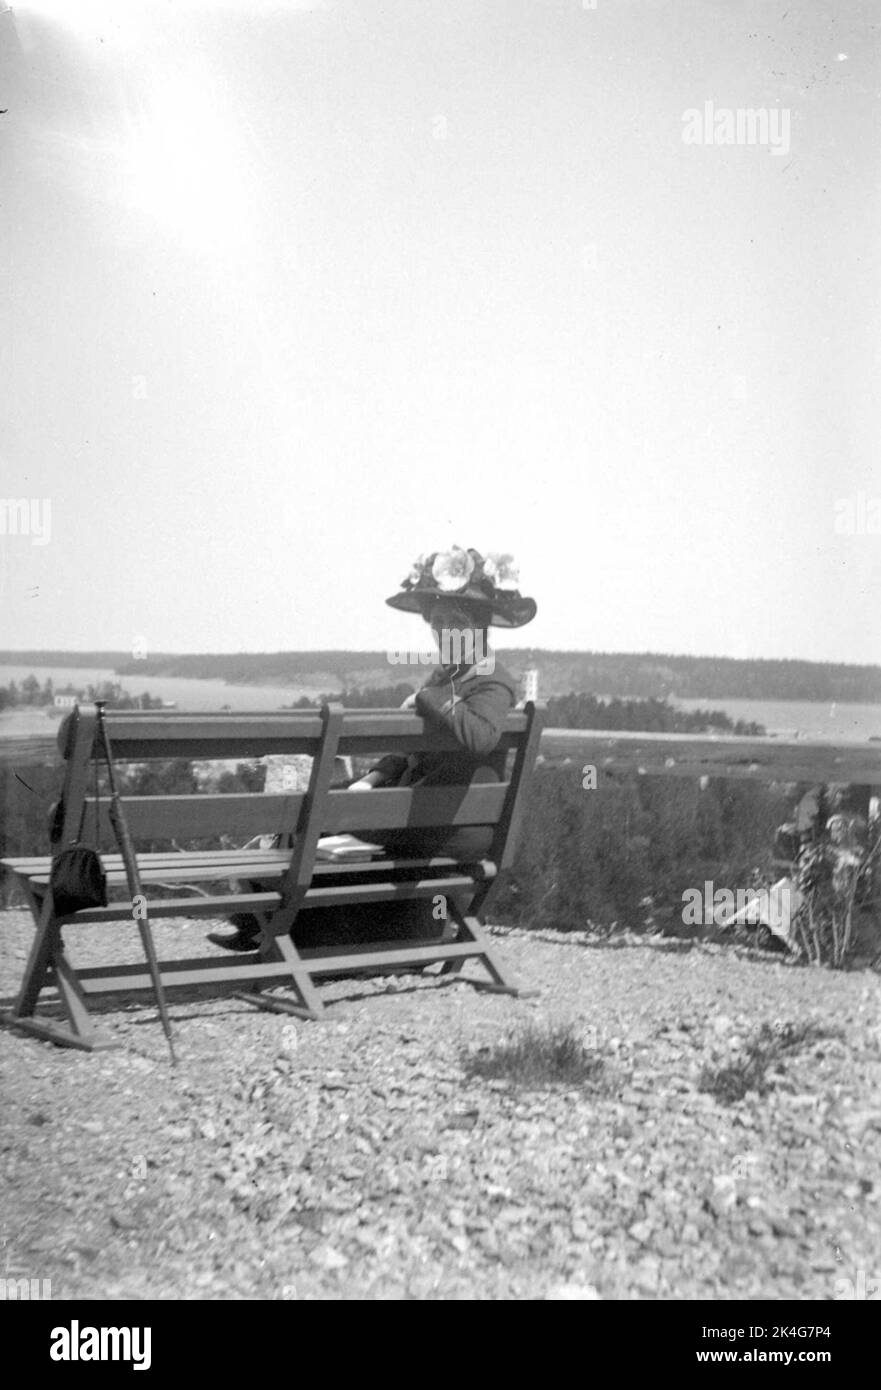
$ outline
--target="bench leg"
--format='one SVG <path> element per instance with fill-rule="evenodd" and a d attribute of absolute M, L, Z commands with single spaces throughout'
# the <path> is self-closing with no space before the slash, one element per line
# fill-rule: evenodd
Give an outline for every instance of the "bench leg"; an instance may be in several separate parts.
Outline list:
<path fill-rule="evenodd" d="M 290 967 L 294 987 L 304 1007 L 308 1010 L 311 1017 L 317 1018 L 324 1014 L 324 1006 L 307 968 L 289 934 L 286 932 L 275 937 L 275 947 L 281 957 Z"/>
<path fill-rule="evenodd" d="M 450 926 L 444 934 L 444 940 L 450 939 L 459 943 L 472 942 L 479 948 L 473 956 L 456 958 L 444 963 L 440 974 L 459 974 L 465 959 L 479 959 L 491 977 L 490 981 L 465 979 L 465 982 L 478 989 L 488 992 L 503 993 L 519 997 L 531 997 L 539 991 L 523 989 L 510 974 L 506 973 L 505 968 L 486 938 L 483 928 L 474 914 L 463 910 L 459 904 L 450 899 L 450 906 L 454 921 L 451 932 Z"/>
<path fill-rule="evenodd" d="M 5 1016 L 4 1021 L 15 1028 L 60 1045 L 91 1051 L 116 1045 L 97 1034 L 93 1026 L 84 992 L 66 954 L 61 930 L 56 923 L 50 894 L 37 895 L 28 883 L 24 887 L 37 928 L 18 998 L 11 1013 Z M 46 985 L 55 985 L 68 1018 L 68 1027 L 54 1021 L 35 1017 L 35 1012 L 40 993 Z"/>
<path fill-rule="evenodd" d="M 469 939 L 462 934 L 462 922 L 467 910 L 457 898 L 454 904 L 452 899 L 448 899 L 449 905 L 455 909 L 448 918 L 441 939 L 443 944 L 453 944 L 461 940 Z M 466 958 L 460 957 L 446 961 L 441 968 L 440 975 L 459 975 L 465 963 Z"/>
<path fill-rule="evenodd" d="M 288 932 L 273 933 L 267 924 L 266 916 L 261 913 L 261 923 L 264 939 L 260 954 L 262 959 L 279 959 L 288 964 L 296 1000 L 292 1001 L 282 996 L 266 994 L 258 988 L 247 991 L 238 991 L 235 996 L 267 1011 L 290 1014 L 308 1020 L 318 1020 L 324 1013 L 324 1006 L 307 968 L 299 954 Z"/>
<path fill-rule="evenodd" d="M 277 932 L 272 929 L 271 923 L 273 914 L 258 911 L 254 915 L 261 928 L 262 938 L 260 953 L 261 959 L 268 960 L 276 959 L 284 961 L 290 965 L 293 987 L 298 998 L 294 1002 L 281 996 L 265 994 L 259 983 L 254 984 L 248 991 L 236 991 L 236 997 L 266 1011 L 289 1014 L 308 1020 L 318 1019 L 324 1013 L 324 1006 L 288 932 Z M 248 889 L 260 891 L 264 885 L 255 880 L 246 880 Z"/>
<path fill-rule="evenodd" d="M 60 938 L 52 959 L 52 969 L 54 980 L 63 1002 L 74 1033 L 79 1037 L 93 1039 L 94 1031 L 88 1010 L 86 998 L 76 974 L 66 954 L 63 943 Z"/>
<path fill-rule="evenodd" d="M 55 923 L 51 900 L 48 893 L 41 903 L 26 889 L 37 930 L 27 962 L 18 998 L 13 1010 L 13 1017 L 26 1017 L 33 1014 L 39 994 L 47 981 L 47 974 L 56 940 L 60 942 L 60 930 Z"/>
<path fill-rule="evenodd" d="M 94 1029 L 83 990 L 66 954 L 59 929 L 54 927 L 55 939 L 46 946 L 44 940 L 36 943 L 22 990 L 12 1012 L 2 1020 L 13 1028 L 60 1045 L 91 1051 L 118 1045 L 98 1035 Z M 37 999 L 45 985 L 55 985 L 66 1013 L 69 1026 L 35 1016 Z"/>

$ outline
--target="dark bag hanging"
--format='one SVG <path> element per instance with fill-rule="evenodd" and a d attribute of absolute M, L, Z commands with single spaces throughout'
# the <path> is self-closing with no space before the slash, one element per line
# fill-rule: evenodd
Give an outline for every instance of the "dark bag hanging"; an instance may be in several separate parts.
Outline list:
<path fill-rule="evenodd" d="M 81 844 L 86 809 L 85 802 L 76 839 L 70 845 L 53 856 L 50 875 L 50 887 L 56 916 L 64 916 L 87 908 L 107 906 L 106 874 L 97 850 Z M 63 800 L 52 809 L 50 837 L 55 844 L 60 837 L 64 816 Z M 95 837 L 97 842 L 99 835 L 98 765 L 96 753 L 95 758 Z"/>
<path fill-rule="evenodd" d="M 84 846 L 72 846 L 58 853 L 52 861 L 50 884 L 56 916 L 63 916 L 88 908 L 107 905 L 106 875 L 97 850 Z"/>

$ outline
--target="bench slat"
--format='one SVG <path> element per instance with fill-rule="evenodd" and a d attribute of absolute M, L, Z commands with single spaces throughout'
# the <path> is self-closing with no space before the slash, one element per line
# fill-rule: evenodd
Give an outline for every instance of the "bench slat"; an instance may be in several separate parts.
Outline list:
<path fill-rule="evenodd" d="M 284 962 L 249 962 L 241 957 L 220 958 L 206 966 L 205 958 L 160 962 L 160 975 L 163 985 L 171 986 L 200 985 L 228 981 L 232 975 L 237 980 L 252 980 L 290 978 L 290 967 Z M 78 969 L 77 975 L 86 994 L 99 994 L 133 990 L 153 990 L 153 982 L 143 964 Z"/>
<path fill-rule="evenodd" d="M 483 876 L 478 869 L 476 873 L 461 874 L 409 881 L 405 880 L 381 880 L 377 882 L 314 886 L 309 889 L 304 902 L 304 907 L 311 907 L 410 899 L 436 895 L 445 895 L 457 892 L 473 891 L 477 884 L 483 882 Z"/>
<path fill-rule="evenodd" d="M 254 793 L 153 796 L 121 796 L 124 812 L 133 839 L 177 839 L 218 837 L 223 834 L 244 838 L 296 829 L 306 801 L 305 793 L 274 794 Z M 100 841 L 112 841 L 114 832 L 109 816 L 109 798 L 100 799 Z M 86 826 L 88 835 L 93 833 L 94 810 L 90 804 Z"/>
<path fill-rule="evenodd" d="M 407 964 L 422 967 L 442 960 L 480 956 L 482 948 L 472 943 L 439 943 L 405 945 L 400 942 L 372 943 L 368 947 L 350 946 L 343 948 L 316 947 L 300 952 L 302 960 L 309 963 L 313 973 L 331 975 L 351 970 Z M 289 964 L 276 962 L 250 962 L 241 956 L 233 959 L 218 958 L 217 963 L 207 967 L 203 959 L 160 962 L 160 976 L 164 986 L 197 986 L 228 981 L 232 975 L 238 981 L 276 980 L 290 976 Z M 76 973 L 87 996 L 133 991 L 153 991 L 153 982 L 142 964 L 85 968 Z"/>
<path fill-rule="evenodd" d="M 294 829 L 300 824 L 307 798 L 306 793 L 275 794 L 239 793 L 156 796 L 122 796 L 122 804 L 132 839 L 175 839 L 219 837 L 222 833 L 241 838 Z M 376 789 L 368 793 L 330 790 L 322 818 L 322 834 L 372 829 L 496 824 L 502 812 L 508 783 L 476 783 L 469 786 L 442 786 Z M 112 841 L 113 831 L 109 816 L 109 798 L 100 798 L 99 842 Z M 94 813 L 91 803 L 87 811 L 86 834 L 93 835 Z"/>
<path fill-rule="evenodd" d="M 410 880 L 386 879 L 368 883 L 316 886 L 309 888 L 304 903 L 306 907 L 345 903 L 407 899 L 472 889 L 485 878 L 480 866 L 476 865 L 474 874 L 440 875 L 426 879 Z M 261 892 L 147 900 L 146 907 L 149 919 L 196 916 L 224 917 L 234 913 L 271 912 L 281 904 L 280 892 Z M 77 925 L 134 922 L 130 904 L 125 901 L 88 909 L 56 919 L 60 924 Z"/>
<path fill-rule="evenodd" d="M 322 820 L 322 833 L 330 833 L 404 828 L 455 827 L 496 823 L 501 815 L 508 789 L 508 783 L 485 783 L 466 786 L 438 786 L 407 788 L 377 788 L 370 792 L 330 791 Z"/>
<path fill-rule="evenodd" d="M 272 865 L 262 866 L 257 870 L 225 865 L 219 866 L 204 865 L 190 868 L 140 868 L 141 885 L 203 883 L 211 883 L 233 878 L 262 880 L 282 877 L 288 867 L 288 860 L 283 860 Z M 345 875 L 362 877 L 366 874 L 388 873 L 394 870 L 453 867 L 459 866 L 462 861 L 439 857 L 434 860 L 381 860 L 342 865 L 325 864 L 317 865 L 314 874 L 319 877 L 331 874 L 335 877 Z M 128 881 L 124 868 L 108 870 L 106 877 L 108 889 L 125 889 Z M 48 871 L 44 874 L 30 875 L 27 881 L 35 887 L 47 889 L 50 879 Z"/>
<path fill-rule="evenodd" d="M 166 875 L 176 881 L 185 881 L 188 876 L 210 882 L 209 874 L 218 877 L 259 878 L 285 870 L 290 861 L 290 851 L 263 852 L 267 858 L 227 859 L 225 851 L 207 852 L 203 854 L 148 854 L 137 855 L 142 877 L 150 873 L 156 882 Z M 455 866 L 463 861 L 445 856 L 401 860 L 376 858 L 368 861 L 348 862 L 321 861 L 316 864 L 313 871 L 316 875 L 354 875 L 400 868 L 415 869 Z M 51 858 L 43 856 L 25 861 L 4 860 L 0 862 L 17 875 L 38 886 L 48 885 L 51 866 Z M 125 869 L 120 855 L 101 854 L 101 858 L 110 882 L 114 875 L 125 882 Z"/>
<path fill-rule="evenodd" d="M 156 758 L 214 758 L 228 762 L 275 753 L 303 753 L 315 756 L 320 751 L 323 735 L 322 714 L 318 711 L 283 713 L 170 713 L 109 711 L 104 714 L 117 762 L 139 762 Z M 372 754 L 390 751 L 462 751 L 453 734 L 423 721 L 415 712 L 396 710 L 344 710 L 339 751 Z M 529 724 L 526 712 L 515 711 L 508 714 L 498 747 L 506 751 L 520 744 Z M 71 732 L 66 720 L 57 735 L 62 752 Z M 80 720 L 93 719 L 83 711 Z"/>
<path fill-rule="evenodd" d="M 236 760 L 259 757 L 269 754 L 300 753 L 315 755 L 322 744 L 323 726 L 319 711 L 264 713 L 171 713 L 107 711 L 104 715 L 117 762 L 180 757 L 184 758 Z M 339 752 L 374 754 L 387 751 L 390 742 L 398 752 L 435 751 L 460 751 L 460 746 L 447 731 L 427 726 L 413 712 L 396 710 L 345 711 Z M 508 749 L 526 728 L 526 715 L 515 711 L 508 716 L 501 746 Z"/>
<path fill-rule="evenodd" d="M 280 903 L 279 892 L 268 891 L 260 893 L 213 895 L 209 897 L 197 896 L 183 898 L 151 899 L 147 896 L 146 910 L 150 920 L 173 917 L 213 916 L 220 919 L 233 913 L 273 911 Z M 63 925 L 91 925 L 126 922 L 136 925 L 129 902 L 118 902 L 102 907 L 89 908 L 67 916 L 59 916 L 56 920 Z"/>
<path fill-rule="evenodd" d="M 474 943 L 452 943 L 408 944 L 398 941 L 389 943 L 375 942 L 363 947 L 353 946 L 332 948 L 322 947 L 303 949 L 300 953 L 302 960 L 310 965 L 310 970 L 319 975 L 341 973 L 352 970 L 410 964 L 419 968 L 443 960 L 481 956 L 484 948 Z"/>

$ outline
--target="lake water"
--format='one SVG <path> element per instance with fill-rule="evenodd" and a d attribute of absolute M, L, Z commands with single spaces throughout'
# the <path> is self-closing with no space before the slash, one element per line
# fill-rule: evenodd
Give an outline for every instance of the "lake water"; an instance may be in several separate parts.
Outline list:
<path fill-rule="evenodd" d="M 762 723 L 769 732 L 782 736 L 823 737 L 865 740 L 874 735 L 881 738 L 881 705 L 874 704 L 691 698 L 674 698 L 670 702 L 684 709 L 704 708 L 724 710 L 731 718 Z M 315 701 L 323 692 L 317 688 L 302 686 L 232 685 L 219 680 L 130 675 L 120 679 L 123 688 L 134 696 L 148 691 L 151 695 L 175 702 L 180 710 L 220 710 L 225 704 L 238 711 L 259 711 L 274 710 L 303 696 Z M 50 674 L 56 688 L 69 683 L 79 688 L 101 680 L 117 679 L 112 671 L 92 668 L 33 667 L 0 664 L 0 685 L 7 685 L 12 679 L 19 683 L 32 672 L 43 683 Z"/>
<path fill-rule="evenodd" d="M 670 702 L 684 710 L 701 709 L 724 710 L 731 719 L 755 722 L 764 725 L 768 733 L 780 736 L 825 737 L 863 741 L 873 736 L 881 737 L 881 705 L 873 704 L 730 699 L 674 698 Z"/>

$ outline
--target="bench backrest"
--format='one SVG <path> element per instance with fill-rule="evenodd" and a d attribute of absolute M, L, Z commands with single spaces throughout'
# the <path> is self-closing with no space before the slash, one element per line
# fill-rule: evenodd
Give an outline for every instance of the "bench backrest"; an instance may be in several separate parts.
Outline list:
<path fill-rule="evenodd" d="M 330 790 L 336 756 L 353 754 L 377 759 L 385 753 L 462 752 L 455 738 L 412 713 L 395 710 L 345 710 L 333 703 L 319 709 L 278 713 L 207 713 L 106 711 L 105 720 L 116 764 L 173 758 L 243 760 L 270 754 L 309 754 L 313 759 L 310 782 L 306 792 L 121 796 L 133 841 L 216 837 L 224 834 L 243 841 L 260 833 L 300 834 L 317 841 L 318 834 L 408 827 L 490 825 L 497 827 L 491 857 L 500 869 L 510 862 L 526 783 L 537 755 L 541 720 L 532 702 L 508 716 L 499 749 L 512 755 L 510 775 L 503 783 L 379 789 L 370 793 Z M 64 842 L 76 834 L 83 803 L 92 790 L 97 719 L 92 711 L 77 709 L 59 732 L 59 743 L 66 760 Z M 100 847 L 114 842 L 107 796 L 100 797 Z M 85 840 L 93 836 L 92 807 L 86 812 Z M 311 873 L 312 844 L 302 861 Z"/>

